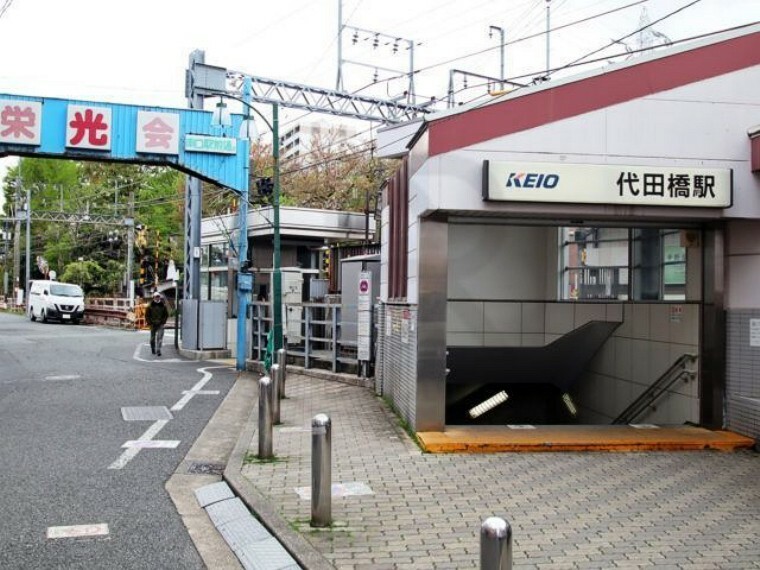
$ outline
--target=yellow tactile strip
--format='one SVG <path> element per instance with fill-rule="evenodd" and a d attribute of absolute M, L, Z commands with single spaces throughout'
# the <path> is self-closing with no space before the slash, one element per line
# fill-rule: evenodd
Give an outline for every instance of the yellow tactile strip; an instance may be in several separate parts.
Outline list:
<path fill-rule="evenodd" d="M 629 426 L 561 425 L 546 425 L 528 429 L 512 429 L 506 426 L 449 426 L 442 432 L 418 432 L 417 436 L 426 450 L 433 453 L 462 452 L 466 453 L 560 451 L 644 451 L 715 450 L 730 451 L 752 447 L 756 443 L 753 439 L 727 431 L 715 431 L 693 426 L 659 426 L 655 429 L 642 429 Z"/>

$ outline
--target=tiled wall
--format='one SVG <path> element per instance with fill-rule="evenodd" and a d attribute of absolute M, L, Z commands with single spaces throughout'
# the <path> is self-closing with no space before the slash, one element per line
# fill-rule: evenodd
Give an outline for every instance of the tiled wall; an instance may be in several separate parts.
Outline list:
<path fill-rule="evenodd" d="M 760 309 L 744 309 L 742 310 L 728 310 L 727 315 L 727 383 L 726 390 L 727 428 L 751 437 L 760 438 L 760 347 L 750 346 L 750 319 L 760 319 Z"/>
<path fill-rule="evenodd" d="M 664 372 L 684 353 L 699 354 L 699 304 L 669 304 L 657 303 L 653 304 L 623 304 L 623 322 L 602 347 L 590 364 L 588 371 L 576 386 L 573 396 L 579 409 L 579 421 L 589 423 L 609 423 Z M 636 423 L 680 424 L 699 421 L 698 374 L 692 381 L 678 381 L 655 405 L 654 409 L 636 419 Z M 689 370 L 698 370 L 698 361 L 686 365 Z"/>
<path fill-rule="evenodd" d="M 580 413 L 579 421 L 587 423 L 609 423 L 648 386 L 656 380 L 683 353 L 697 353 L 699 342 L 699 304 L 657 304 L 551 303 L 471 301 L 449 301 L 447 309 L 447 344 L 459 346 L 543 346 L 592 320 L 622 322 L 591 362 L 588 371 L 576 386 L 573 396 Z M 699 421 L 698 380 L 675 385 L 671 392 L 659 401 L 655 410 L 636 421 L 641 422 L 681 424 L 686 421 Z M 689 367 L 698 368 L 696 362 Z"/>
<path fill-rule="evenodd" d="M 375 376 L 377 393 L 390 400 L 402 418 L 411 426 L 415 425 L 417 376 L 416 364 L 417 360 L 417 306 L 380 304 L 378 311 L 378 350 Z"/>

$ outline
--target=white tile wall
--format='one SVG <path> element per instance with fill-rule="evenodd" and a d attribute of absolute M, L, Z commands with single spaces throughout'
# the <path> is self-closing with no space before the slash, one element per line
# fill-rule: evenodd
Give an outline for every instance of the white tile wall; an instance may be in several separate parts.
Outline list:
<path fill-rule="evenodd" d="M 487 307 L 484 310 L 484 330 L 488 333 L 520 333 L 523 331 L 522 322 L 522 308 L 520 303 L 487 303 Z"/>
<path fill-rule="evenodd" d="M 496 346 L 515 347 L 522 346 L 522 335 L 518 333 L 485 333 L 483 336 L 485 346 Z"/>
<path fill-rule="evenodd" d="M 543 335 L 546 329 L 546 305 L 543 303 L 522 303 L 522 332 L 527 333 L 539 333 Z"/>
<path fill-rule="evenodd" d="M 670 341 L 670 305 L 650 305 L 650 329 L 647 338 L 655 341 L 666 342 Z"/>
<path fill-rule="evenodd" d="M 480 333 L 482 338 L 483 331 L 484 305 L 482 302 L 449 302 L 447 305 L 447 331 L 454 332 Z"/>
<path fill-rule="evenodd" d="M 575 304 L 574 328 L 578 328 L 587 323 L 593 321 L 606 321 L 606 304 Z"/>
<path fill-rule="evenodd" d="M 573 304 L 569 303 L 548 303 L 546 306 L 546 333 L 556 335 L 564 335 L 574 329 L 574 314 L 575 308 Z"/>

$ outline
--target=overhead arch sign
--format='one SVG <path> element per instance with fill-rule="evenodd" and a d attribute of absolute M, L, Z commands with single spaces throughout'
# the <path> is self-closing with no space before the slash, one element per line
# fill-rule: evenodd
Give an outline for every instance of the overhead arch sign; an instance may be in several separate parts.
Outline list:
<path fill-rule="evenodd" d="M 0 94 L 0 157 L 10 155 L 66 158 L 80 160 L 113 161 L 173 166 L 193 176 L 242 192 L 248 189 L 247 169 L 249 150 L 249 140 L 235 138 L 229 134 L 237 132 L 243 117 L 233 114 L 232 126 L 227 128 L 211 126 L 211 112 L 198 110 L 176 109 Z"/>

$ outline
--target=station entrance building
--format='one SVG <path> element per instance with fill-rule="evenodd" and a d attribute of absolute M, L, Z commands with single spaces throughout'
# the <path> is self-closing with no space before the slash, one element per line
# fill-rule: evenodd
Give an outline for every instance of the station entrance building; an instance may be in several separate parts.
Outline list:
<path fill-rule="evenodd" d="M 399 170 L 386 186 L 382 223 L 382 265 L 377 386 L 415 431 L 438 431 L 455 424 L 621 423 L 697 424 L 712 428 L 725 427 L 750 437 L 760 437 L 760 137 L 760 56 L 760 26 L 750 26 L 658 52 L 581 76 L 524 88 L 492 100 L 428 117 L 425 122 L 386 128 L 379 137 L 379 147 L 402 159 Z M 644 405 L 625 415 L 641 394 L 646 394 Z"/>

